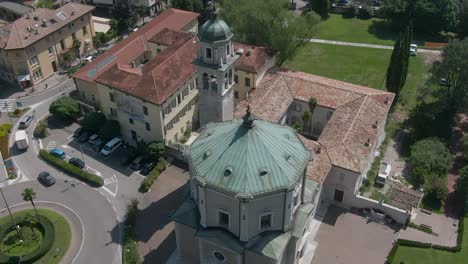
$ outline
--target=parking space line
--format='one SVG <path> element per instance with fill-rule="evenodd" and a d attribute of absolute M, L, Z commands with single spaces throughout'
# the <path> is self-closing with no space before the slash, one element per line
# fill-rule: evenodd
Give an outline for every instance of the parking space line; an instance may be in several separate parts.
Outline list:
<path fill-rule="evenodd" d="M 116 197 L 116 193 L 114 193 L 107 188 L 108 187 L 103 186 L 101 187 L 99 188 L 101 188 L 110 194 L 111 196 Z"/>

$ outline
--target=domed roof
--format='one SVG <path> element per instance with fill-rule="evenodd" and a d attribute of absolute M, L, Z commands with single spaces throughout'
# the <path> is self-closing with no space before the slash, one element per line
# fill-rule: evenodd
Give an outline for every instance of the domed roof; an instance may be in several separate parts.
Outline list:
<path fill-rule="evenodd" d="M 234 120 L 218 123 L 209 123 L 203 130 L 200 135 L 192 144 L 188 150 L 188 158 L 190 162 L 192 175 L 200 182 L 206 183 L 208 188 L 221 189 L 238 197 L 251 197 L 263 193 L 281 189 L 288 189 L 295 186 L 302 176 L 310 158 L 310 154 L 292 128 L 275 124 L 262 120 L 254 120 L 248 117 L 249 113 L 243 120 Z"/>
<path fill-rule="evenodd" d="M 205 22 L 200 28 L 198 32 L 198 37 L 200 41 L 209 42 L 213 42 L 226 41 L 231 38 L 233 34 L 230 28 L 225 21 L 217 19 L 216 14 L 213 14 L 211 19 Z"/>

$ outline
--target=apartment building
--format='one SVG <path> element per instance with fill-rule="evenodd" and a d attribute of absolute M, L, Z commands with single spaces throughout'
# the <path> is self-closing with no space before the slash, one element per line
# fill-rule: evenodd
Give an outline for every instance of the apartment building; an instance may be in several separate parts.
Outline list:
<path fill-rule="evenodd" d="M 138 7 L 146 7 L 149 9 L 150 15 L 154 15 L 157 12 L 159 12 L 163 10 L 168 7 L 170 1 L 168 0 L 128 0 L 130 5 L 132 5 Z M 93 4 L 97 7 L 105 8 L 109 9 L 110 12 L 112 8 L 113 8 L 115 0 L 93 0 Z"/>
<path fill-rule="evenodd" d="M 0 78 L 20 84 L 23 87 L 28 87 L 39 83 L 56 72 L 62 63 L 61 56 L 72 49 L 74 40 L 80 41 L 79 53 L 82 54 L 93 48 L 92 38 L 94 35 L 94 30 L 91 13 L 95 7 L 73 3 L 69 3 L 59 8 L 54 10 L 39 8 L 32 12 L 26 14 L 12 23 L 0 28 Z"/>
<path fill-rule="evenodd" d="M 0 18 L 5 21 L 12 22 L 21 17 L 27 13 L 31 12 L 34 8 L 30 6 L 14 2 L 6 1 L 4 2 L 0 2 Z"/>
<path fill-rule="evenodd" d="M 193 34 L 197 32 L 198 26 L 198 14 L 176 9 L 168 9 L 146 25 L 79 70 L 74 76 L 80 100 L 102 110 L 108 118 L 119 121 L 121 128 L 121 133 L 124 140 L 133 145 L 140 141 L 163 141 L 167 144 L 174 144 L 181 140 L 185 131 L 192 126 L 193 122 L 197 119 L 197 109 L 198 91 L 196 87 L 196 69 L 192 62 L 197 55 L 197 49 L 198 45 Z"/>

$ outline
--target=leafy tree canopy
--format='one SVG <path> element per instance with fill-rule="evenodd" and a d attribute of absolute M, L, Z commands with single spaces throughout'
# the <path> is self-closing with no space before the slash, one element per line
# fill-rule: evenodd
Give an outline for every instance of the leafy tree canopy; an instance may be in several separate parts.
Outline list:
<path fill-rule="evenodd" d="M 106 122 L 101 128 L 98 132 L 98 135 L 105 139 L 110 139 L 115 137 L 120 136 L 120 125 L 118 121 L 114 120 L 107 120 Z"/>
<path fill-rule="evenodd" d="M 424 192 L 426 196 L 427 197 L 432 200 L 440 201 L 445 199 L 447 195 L 448 191 L 446 181 L 446 179 L 433 174 L 428 174 L 427 173 L 426 178 L 424 185 Z"/>
<path fill-rule="evenodd" d="M 418 32 L 433 33 L 437 33 L 441 31 L 450 31 L 457 28 L 459 16 L 459 0 L 417 0 L 419 1 L 411 0 L 384 0 L 382 7 L 386 17 L 391 20 L 392 24 L 398 27 L 404 25 L 410 16 L 414 18 L 415 26 L 415 30 Z"/>
<path fill-rule="evenodd" d="M 442 143 L 438 138 L 428 138 L 419 141 L 412 145 L 409 162 L 411 166 L 411 178 L 415 186 L 420 186 L 429 180 L 426 177 L 434 175 L 440 178 L 445 178 L 449 169 L 452 167 L 452 157 L 444 143 Z"/>
<path fill-rule="evenodd" d="M 288 4 L 288 0 L 223 0 L 221 12 L 223 19 L 229 24 L 234 33 L 236 40 L 254 45 L 267 46 L 273 47 L 278 51 L 277 62 L 280 66 L 285 61 L 294 57 L 298 48 L 308 43 L 308 39 L 312 38 L 316 30 L 316 26 L 320 20 L 318 16 L 313 12 L 306 13 L 300 16 L 296 16 L 290 12 L 285 8 Z"/>
<path fill-rule="evenodd" d="M 459 170 L 459 177 L 456 182 L 455 189 L 458 193 L 462 194 L 464 198 L 468 193 L 468 165 Z"/>
<path fill-rule="evenodd" d="M 164 153 L 165 151 L 165 147 L 164 143 L 154 141 L 156 142 L 150 142 L 148 145 L 148 153 L 152 159 L 156 160 L 160 158 Z"/>
<path fill-rule="evenodd" d="M 70 97 L 66 96 L 61 98 L 54 101 L 49 107 L 49 112 L 54 115 L 62 119 L 66 120 L 70 120 L 75 119 L 80 116 L 80 108 L 78 102 Z"/>
<path fill-rule="evenodd" d="M 54 2 L 51 0 L 38 0 L 35 5 L 36 8 L 43 8 L 54 9 Z"/>
<path fill-rule="evenodd" d="M 101 112 L 92 112 L 88 114 L 87 114 L 83 120 L 81 122 L 82 128 L 90 130 L 94 132 L 98 132 L 105 123 L 106 123 L 107 119 L 105 115 Z"/>

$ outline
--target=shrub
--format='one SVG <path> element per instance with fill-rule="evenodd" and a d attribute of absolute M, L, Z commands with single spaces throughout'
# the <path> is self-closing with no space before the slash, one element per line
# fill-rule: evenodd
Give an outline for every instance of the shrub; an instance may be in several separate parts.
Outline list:
<path fill-rule="evenodd" d="M 67 120 L 73 120 L 79 117 L 81 113 L 80 108 L 78 102 L 74 99 L 68 96 L 66 96 L 54 101 L 53 101 L 49 108 L 49 112 L 54 115 L 62 119 Z"/>
<path fill-rule="evenodd" d="M 432 229 L 416 224 L 412 222 L 410 222 L 408 226 L 416 229 L 426 233 L 431 234 L 433 233 Z"/>
<path fill-rule="evenodd" d="M 124 231 L 124 264 L 138 264 L 142 262 L 139 255 L 137 246 L 135 238 L 134 228 L 136 224 L 136 219 L 138 211 L 138 200 L 134 199 L 127 205 L 126 213 L 124 217 L 125 228 Z"/>
<path fill-rule="evenodd" d="M 81 122 L 82 128 L 90 130 L 94 132 L 98 132 L 107 121 L 107 119 L 105 115 L 101 112 L 91 112 L 85 116 Z"/>
<path fill-rule="evenodd" d="M 402 239 L 399 239 L 398 241 L 399 245 L 409 247 L 426 248 L 431 248 L 432 244 L 430 243 L 425 243 L 414 241 Z"/>
<path fill-rule="evenodd" d="M 107 121 L 98 132 L 98 133 L 102 138 L 107 139 L 111 139 L 115 137 L 120 136 L 120 124 L 115 120 L 107 120 Z"/>
<path fill-rule="evenodd" d="M 0 125 L 0 149 L 2 156 L 4 160 L 9 158 L 10 157 L 9 152 L 9 133 L 11 129 L 12 125 L 10 124 L 4 124 Z"/>
<path fill-rule="evenodd" d="M 157 165 L 156 166 L 150 173 L 142 182 L 139 188 L 139 192 L 144 193 L 148 192 L 152 185 L 156 180 L 159 176 L 162 171 L 164 171 L 167 165 L 167 163 L 164 159 L 160 159 Z"/>
<path fill-rule="evenodd" d="M 35 128 L 33 133 L 34 137 L 39 138 L 43 138 L 47 137 L 48 133 L 47 132 L 47 119 L 43 120 L 41 120 L 37 126 Z"/>
<path fill-rule="evenodd" d="M 39 156 L 51 164 L 61 169 L 65 172 L 78 179 L 89 184 L 91 186 L 95 187 L 99 187 L 103 186 L 103 179 L 96 175 L 83 170 L 64 161 L 50 154 L 45 150 L 40 150 Z"/>

